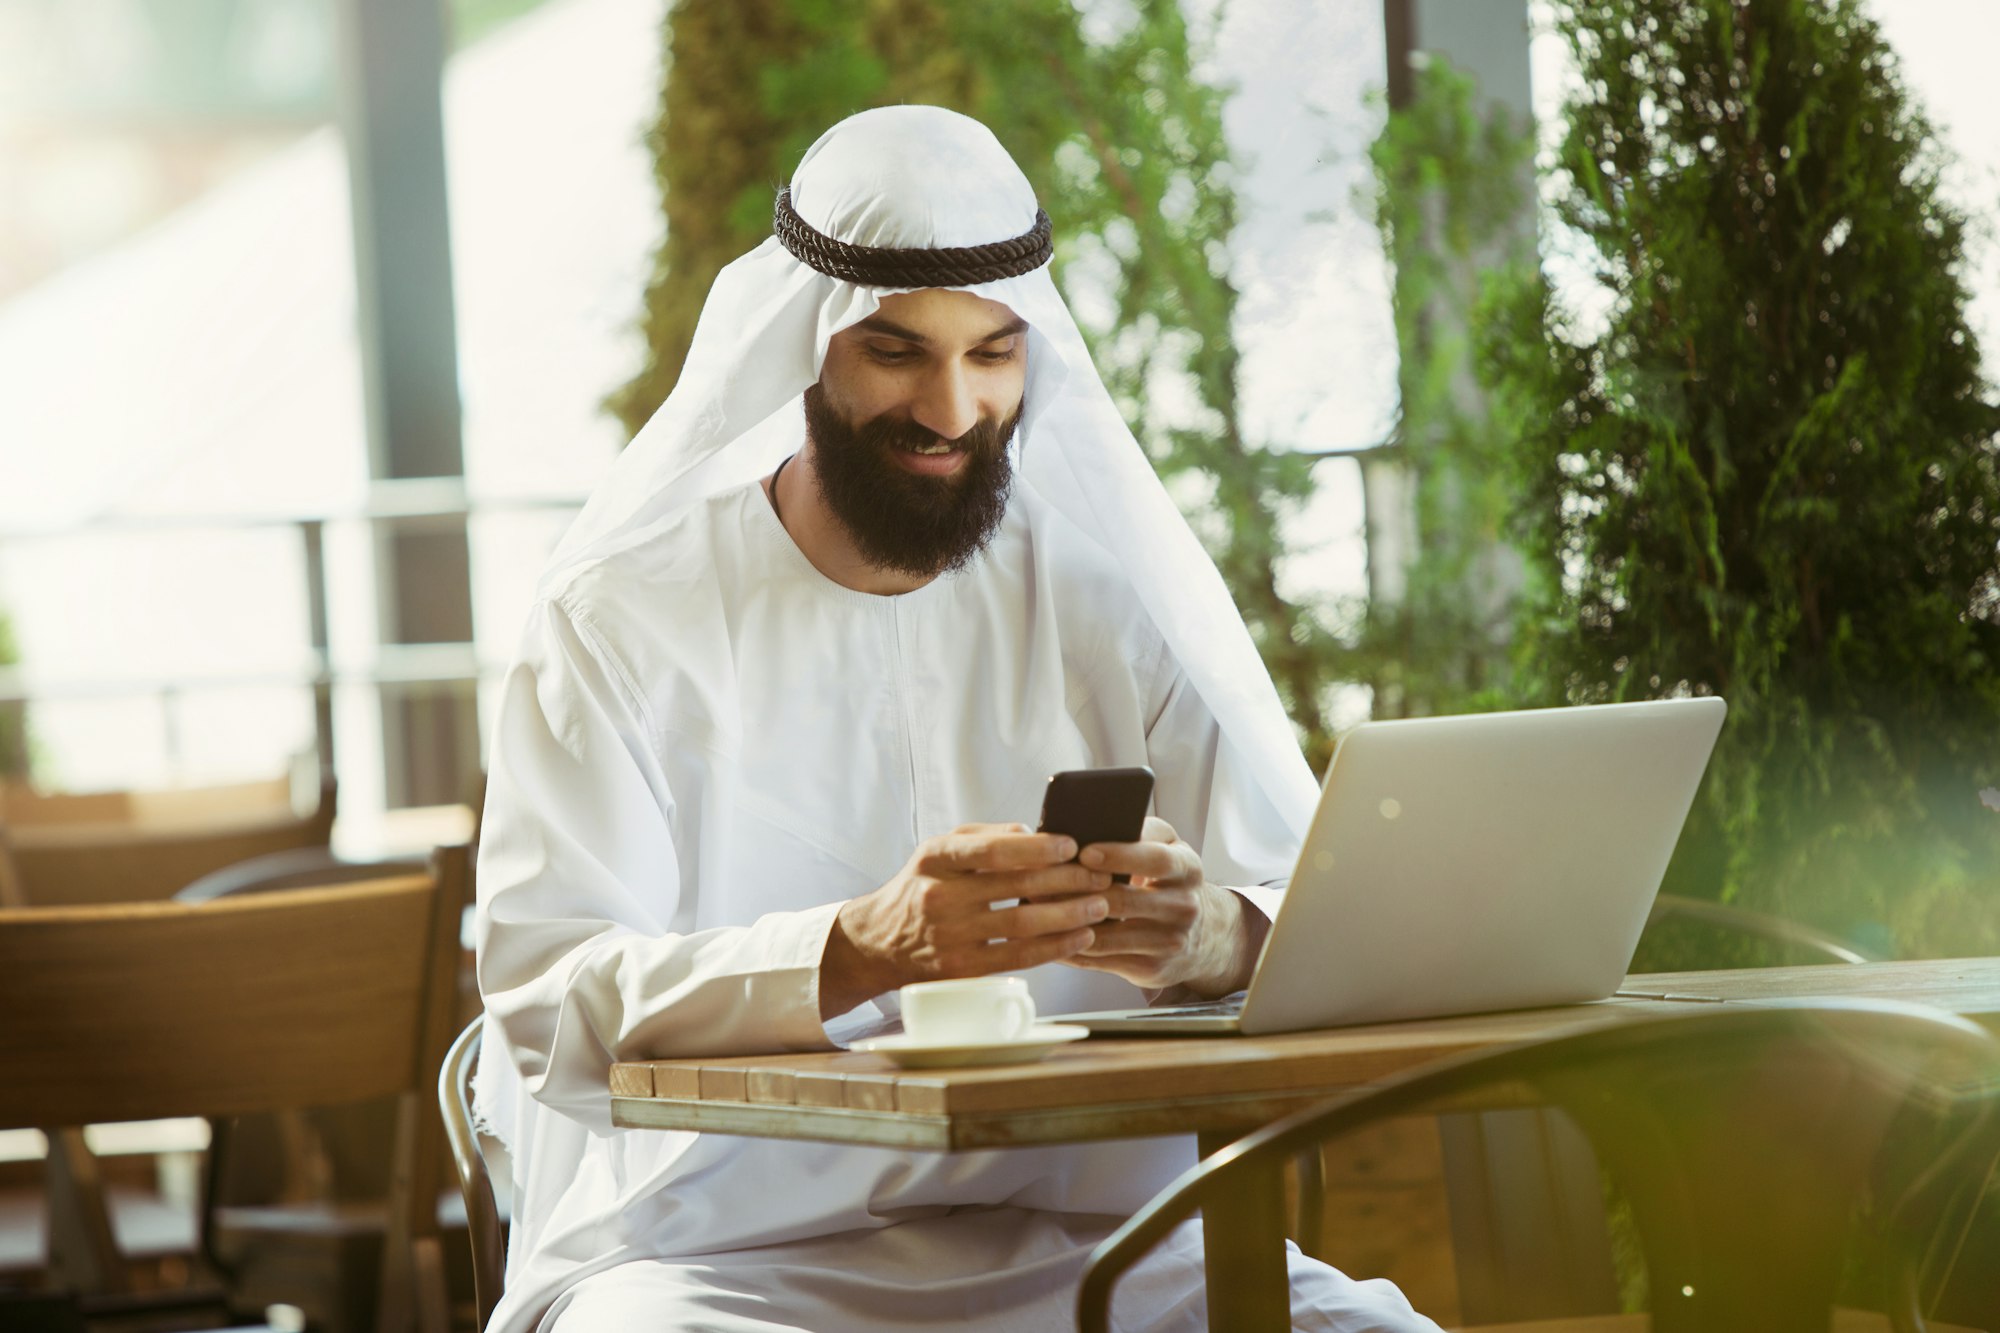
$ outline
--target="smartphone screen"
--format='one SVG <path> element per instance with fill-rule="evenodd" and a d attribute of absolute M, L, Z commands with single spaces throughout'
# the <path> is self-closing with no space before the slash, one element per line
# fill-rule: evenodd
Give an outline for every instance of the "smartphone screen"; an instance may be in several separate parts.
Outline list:
<path fill-rule="evenodd" d="M 1079 848 L 1103 842 L 1129 843 L 1141 839 L 1155 781 L 1153 772 L 1145 767 L 1064 771 L 1053 775 L 1046 790 L 1038 831 L 1072 836 Z M 1128 875 L 1114 875 L 1115 883 L 1129 882 Z"/>

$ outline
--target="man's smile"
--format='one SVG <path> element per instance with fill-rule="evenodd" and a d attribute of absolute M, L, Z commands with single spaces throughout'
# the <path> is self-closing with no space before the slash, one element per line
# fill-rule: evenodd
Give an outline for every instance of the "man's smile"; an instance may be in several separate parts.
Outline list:
<path fill-rule="evenodd" d="M 930 443 L 892 448 L 888 451 L 898 464 L 910 472 L 926 476 L 945 476 L 954 474 L 966 464 L 970 452 L 956 442 L 934 440 Z"/>

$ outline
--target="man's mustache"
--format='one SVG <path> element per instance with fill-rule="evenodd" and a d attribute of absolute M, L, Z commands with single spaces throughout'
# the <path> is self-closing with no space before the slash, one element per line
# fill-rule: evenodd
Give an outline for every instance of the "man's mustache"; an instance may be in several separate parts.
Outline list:
<path fill-rule="evenodd" d="M 854 428 L 858 437 L 869 444 L 902 449 L 927 448 L 942 444 L 976 453 L 988 453 L 1003 447 L 1018 423 L 1020 413 L 1018 409 L 1009 420 L 1002 422 L 983 417 L 956 439 L 947 439 L 912 419 L 879 416 Z"/>

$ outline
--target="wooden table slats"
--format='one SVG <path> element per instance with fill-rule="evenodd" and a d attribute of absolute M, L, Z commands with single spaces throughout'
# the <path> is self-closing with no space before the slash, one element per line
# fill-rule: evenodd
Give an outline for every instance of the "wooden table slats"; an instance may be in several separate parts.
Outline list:
<path fill-rule="evenodd" d="M 1637 975 L 1623 989 L 1666 998 L 1617 998 L 1592 1004 L 1256 1037 L 1096 1039 L 1061 1047 L 1037 1064 L 905 1071 L 878 1055 L 841 1051 L 619 1063 L 611 1072 L 614 1120 L 621 1125 L 953 1149 L 1250 1127 L 1344 1090 L 1459 1053 L 1652 1015 L 1680 1012 L 1703 1002 L 1754 1004 L 1859 995 L 1929 1004 L 2000 1027 L 2000 958 Z"/>

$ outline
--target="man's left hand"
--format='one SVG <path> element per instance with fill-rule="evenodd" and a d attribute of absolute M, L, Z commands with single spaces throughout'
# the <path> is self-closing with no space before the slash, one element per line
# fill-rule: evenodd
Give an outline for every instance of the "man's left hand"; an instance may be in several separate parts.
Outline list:
<path fill-rule="evenodd" d="M 1198 851 L 1181 841 L 1167 821 L 1148 816 L 1141 841 L 1127 844 L 1097 843 L 1082 849 L 1079 859 L 1086 868 L 1131 876 L 1131 883 L 1098 891 L 1109 901 L 1108 919 L 1096 926 L 1093 945 L 1063 961 L 1070 965 L 1109 972 L 1154 991 L 1183 985 L 1201 997 L 1223 996 L 1246 986 L 1269 922 L 1235 892 L 1207 883 Z"/>

